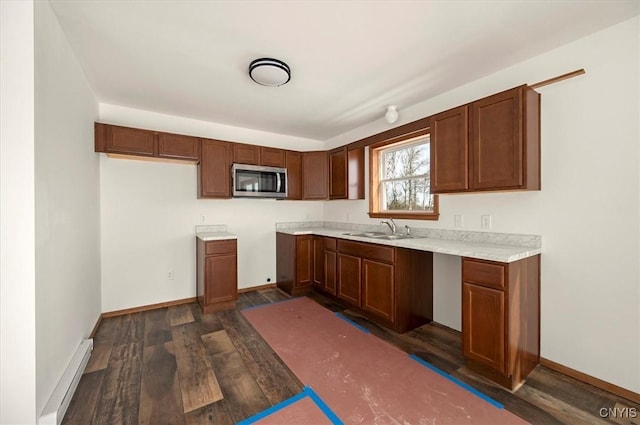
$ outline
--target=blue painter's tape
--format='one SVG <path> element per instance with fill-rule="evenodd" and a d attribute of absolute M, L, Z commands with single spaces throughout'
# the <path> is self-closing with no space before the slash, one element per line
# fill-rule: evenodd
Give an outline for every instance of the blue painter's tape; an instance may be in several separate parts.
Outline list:
<path fill-rule="evenodd" d="M 345 425 L 338 417 L 318 395 L 309 387 L 305 386 L 302 392 L 257 414 L 239 422 L 235 425 L 250 425 L 270 415 L 295 403 L 307 397 L 309 397 L 316 405 L 334 425 Z"/>
<path fill-rule="evenodd" d="M 343 425 L 344 423 L 339 418 L 320 397 L 315 392 L 311 387 L 305 386 L 304 390 L 308 395 L 331 422 L 335 425 Z"/>
<path fill-rule="evenodd" d="M 335 312 L 335 315 L 346 322 L 359 329 L 365 333 L 370 333 L 370 331 L 366 328 L 354 322 L 345 316 L 338 312 Z"/>
<path fill-rule="evenodd" d="M 495 407 L 499 409 L 503 409 L 504 407 L 502 404 L 489 397 L 466 383 L 450 375 L 438 368 L 418 357 L 414 355 L 409 355 L 410 358 L 416 361 L 426 367 L 442 376 L 458 385 L 480 398 L 484 400 Z"/>

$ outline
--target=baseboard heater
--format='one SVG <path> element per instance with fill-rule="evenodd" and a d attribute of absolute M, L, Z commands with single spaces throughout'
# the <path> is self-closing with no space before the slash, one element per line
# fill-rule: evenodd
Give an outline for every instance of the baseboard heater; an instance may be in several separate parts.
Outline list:
<path fill-rule="evenodd" d="M 53 392 L 38 421 L 38 425 L 60 425 L 86 366 L 89 360 L 93 347 L 93 339 L 83 339 Z"/>

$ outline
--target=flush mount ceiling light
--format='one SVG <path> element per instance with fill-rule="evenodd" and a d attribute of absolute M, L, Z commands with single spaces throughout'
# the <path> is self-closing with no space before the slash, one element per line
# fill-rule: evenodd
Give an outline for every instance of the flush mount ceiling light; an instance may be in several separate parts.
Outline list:
<path fill-rule="evenodd" d="M 252 80 L 257 83 L 264 86 L 280 86 L 285 84 L 290 81 L 291 75 L 289 66 L 285 63 L 279 60 L 271 58 L 260 58 L 251 62 L 249 66 L 249 74 Z"/>
<path fill-rule="evenodd" d="M 399 118 L 399 114 L 395 105 L 389 105 L 391 106 L 387 106 L 387 110 L 384 117 L 387 123 L 391 124 L 395 123 L 398 119 Z"/>

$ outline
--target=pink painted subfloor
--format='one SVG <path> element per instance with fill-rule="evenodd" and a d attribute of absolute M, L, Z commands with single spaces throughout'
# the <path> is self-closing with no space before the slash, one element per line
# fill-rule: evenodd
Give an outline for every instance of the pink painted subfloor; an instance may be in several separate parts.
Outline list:
<path fill-rule="evenodd" d="M 408 357 L 406 353 L 370 334 L 363 332 L 308 298 L 303 297 L 242 311 L 244 315 L 293 372 L 304 384 L 312 387 L 345 424 L 428 424 L 519 425 L 528 423 L 506 410 L 497 408 Z"/>
<path fill-rule="evenodd" d="M 306 397 L 267 416 L 255 422 L 256 425 L 331 425 L 332 423 L 314 402 L 310 398 Z"/>

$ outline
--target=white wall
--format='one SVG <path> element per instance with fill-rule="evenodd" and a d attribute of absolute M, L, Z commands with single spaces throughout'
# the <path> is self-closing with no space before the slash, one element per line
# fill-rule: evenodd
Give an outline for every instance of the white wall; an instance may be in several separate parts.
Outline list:
<path fill-rule="evenodd" d="M 229 231 L 238 235 L 238 286 L 244 288 L 266 284 L 269 277 L 275 283 L 275 223 L 285 221 L 322 220 L 323 202 L 234 199 L 226 200 L 197 199 L 197 169 L 195 165 L 116 159 L 101 156 L 102 307 L 104 312 L 186 298 L 195 296 L 195 224 L 226 224 Z M 100 118 L 102 122 L 168 131 L 214 138 L 301 150 L 323 149 L 319 142 L 221 125 L 109 105 L 100 104 Z M 169 271 L 173 271 L 173 280 L 166 279 Z"/>
<path fill-rule="evenodd" d="M 453 215 L 464 215 L 464 230 L 480 230 L 480 214 L 491 214 L 493 221 L 492 231 L 542 235 L 541 351 L 543 357 L 636 392 L 640 392 L 640 278 L 639 261 L 640 251 L 639 98 L 639 26 L 637 17 L 407 109 L 400 109 L 403 124 L 523 83 L 533 83 L 580 68 L 586 69 L 586 75 L 538 89 L 542 96 L 542 191 L 532 192 L 449 195 L 440 196 L 440 220 L 436 222 L 405 222 L 415 226 L 453 229 Z M 452 283 L 451 278 L 459 275 L 459 261 L 437 254 L 434 259 L 434 312 L 435 320 L 460 330 L 459 277 Z M 324 220 L 374 223 L 367 215 L 367 201 L 348 202 L 330 202 L 325 205 Z M 332 147 L 359 139 L 386 129 L 380 121 L 328 141 Z"/>
<path fill-rule="evenodd" d="M 0 139 L 0 406 L 0 424 L 36 424 L 36 367 L 35 282 L 34 153 L 34 6 L 32 1 L 8 2 L 3 0 L 0 4 Z"/>
<path fill-rule="evenodd" d="M 400 125 L 523 83 L 533 83 L 583 67 L 588 74 L 539 89 L 542 94 L 542 191 L 441 196 L 439 222 L 400 222 L 416 226 L 453 229 L 453 215 L 464 215 L 464 230 L 480 230 L 480 214 L 492 214 L 493 231 L 543 235 L 542 278 L 542 356 L 551 360 L 636 392 L 640 391 L 640 272 L 638 264 L 640 252 L 639 102 L 639 62 L 638 17 L 409 108 L 401 109 Z M 193 228 L 204 214 L 208 224 L 228 224 L 229 230 L 239 235 L 239 286 L 248 287 L 263 284 L 275 271 L 273 224 L 278 221 L 318 220 L 373 223 L 366 214 L 368 201 L 334 201 L 325 203 L 230 200 L 196 200 L 196 171 L 194 166 L 117 160 L 101 158 L 103 312 L 193 296 L 194 290 Z M 236 141 L 303 150 L 337 147 L 389 128 L 379 121 L 332 139 L 323 148 L 317 142 L 101 104 L 100 121 Z M 435 320 L 459 330 L 460 326 L 459 259 L 437 254 L 434 260 Z M 166 272 L 174 271 L 174 281 L 167 281 Z"/>
<path fill-rule="evenodd" d="M 35 214 L 36 230 L 36 342 L 37 412 L 41 412 L 82 339 L 88 337 L 101 312 L 100 265 L 99 155 L 93 151 L 93 123 L 98 117 L 98 106 L 91 89 L 61 29 L 48 1 L 35 2 Z"/>

